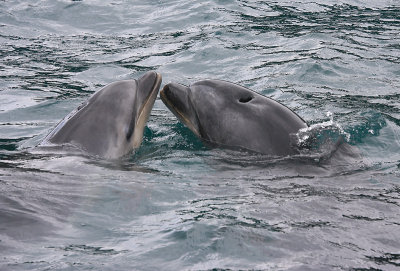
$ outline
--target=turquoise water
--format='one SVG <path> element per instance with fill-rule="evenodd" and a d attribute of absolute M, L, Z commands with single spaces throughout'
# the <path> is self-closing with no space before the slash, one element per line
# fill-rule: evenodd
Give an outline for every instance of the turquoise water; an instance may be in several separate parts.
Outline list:
<path fill-rule="evenodd" d="M 400 264 L 400 5 L 398 1 L 347 0 L 337 1 L 181 1 L 0 1 L 0 270 L 382 270 L 397 270 Z M 321 163 L 311 154 L 300 159 L 271 159 L 237 151 L 207 148 L 169 112 L 160 99 L 156 101 L 147 126 L 142 146 L 136 153 L 116 161 L 105 161 L 79 154 L 35 148 L 58 122 L 99 88 L 113 81 L 136 78 L 149 70 L 155 70 L 163 75 L 163 85 L 171 81 L 186 84 L 209 78 L 226 80 L 243 85 L 287 105 L 323 134 L 339 133 L 363 155 L 361 160 L 345 159 L 335 163 Z"/>

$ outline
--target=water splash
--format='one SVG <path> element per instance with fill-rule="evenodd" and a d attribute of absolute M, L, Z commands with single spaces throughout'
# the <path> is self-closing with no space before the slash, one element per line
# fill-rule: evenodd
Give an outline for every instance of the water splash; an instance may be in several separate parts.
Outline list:
<path fill-rule="evenodd" d="M 350 140 L 350 134 L 346 132 L 340 124 L 334 121 L 334 114 L 329 111 L 326 114 L 329 120 L 321 123 L 317 123 L 305 128 L 300 129 L 296 135 L 296 144 L 300 149 L 309 148 L 314 149 L 318 149 L 328 141 L 336 142 L 343 139 L 347 142 L 351 141 Z"/>

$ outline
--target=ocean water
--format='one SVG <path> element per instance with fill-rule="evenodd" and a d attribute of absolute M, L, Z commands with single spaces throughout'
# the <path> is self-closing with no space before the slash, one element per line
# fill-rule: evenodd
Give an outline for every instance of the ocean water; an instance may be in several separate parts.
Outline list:
<path fill-rule="evenodd" d="M 0 270 L 399 270 L 400 264 L 400 5 L 398 0 L 282 1 L 221 0 L 205 1 L 126 1 L 0 0 Z M 149 120 L 141 149 L 113 162 L 82 154 L 43 150 L 36 147 L 59 121 L 101 87 L 114 81 L 137 78 L 149 70 L 155 70 L 163 75 L 163 85 L 170 82 L 189 84 L 202 79 L 222 79 L 243 85 L 284 104 L 303 117 L 324 142 L 333 141 L 339 136 L 360 153 L 361 159 L 343 155 L 325 163 L 316 149 L 299 157 L 271 158 L 245 152 L 206 147 L 157 98 Z M 307 133 L 298 135 L 301 140 L 308 137 Z"/>

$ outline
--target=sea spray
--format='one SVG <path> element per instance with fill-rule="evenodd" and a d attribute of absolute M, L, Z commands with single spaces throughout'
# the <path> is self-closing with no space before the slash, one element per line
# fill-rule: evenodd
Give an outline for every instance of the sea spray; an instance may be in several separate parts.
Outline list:
<path fill-rule="evenodd" d="M 343 141 L 350 141 L 350 134 L 345 131 L 340 124 L 334 121 L 334 114 L 328 111 L 326 115 L 330 119 L 321 123 L 317 123 L 305 128 L 300 129 L 295 135 L 294 142 L 297 147 L 301 153 L 312 151 L 321 151 L 326 152 L 327 146 L 333 146 Z M 327 148 L 331 150 L 332 147 Z"/>

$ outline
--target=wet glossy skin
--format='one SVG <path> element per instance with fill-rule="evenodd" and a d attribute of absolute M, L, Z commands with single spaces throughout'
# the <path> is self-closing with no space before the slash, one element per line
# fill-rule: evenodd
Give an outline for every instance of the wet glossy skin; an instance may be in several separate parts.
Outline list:
<path fill-rule="evenodd" d="M 63 144 L 68 143 L 74 145 L 91 154 L 107 158 L 117 158 L 128 153 L 140 145 L 142 140 L 144 127 L 154 103 L 161 83 L 161 75 L 155 72 L 148 72 L 137 80 L 118 81 L 106 86 L 94 94 L 87 102 L 65 117 L 47 137 L 43 143 Z"/>
<path fill-rule="evenodd" d="M 296 149 L 291 144 L 291 135 L 295 134 L 299 129 L 307 127 L 306 123 L 295 113 L 283 105 L 273 100 L 241 86 L 228 82 L 216 80 L 205 80 L 197 82 L 189 87 L 174 83 L 167 84 L 161 92 L 161 99 L 174 114 L 198 136 L 203 140 L 210 143 L 230 147 L 238 147 L 265 154 L 276 155 L 288 155 L 296 153 Z"/>

